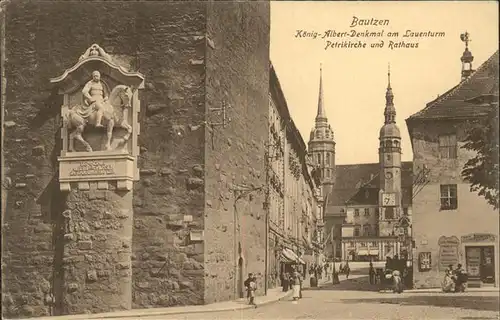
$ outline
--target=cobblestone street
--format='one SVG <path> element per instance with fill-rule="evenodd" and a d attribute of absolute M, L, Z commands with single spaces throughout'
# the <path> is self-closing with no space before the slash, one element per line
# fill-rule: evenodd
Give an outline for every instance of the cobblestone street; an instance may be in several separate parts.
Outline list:
<path fill-rule="evenodd" d="M 375 287 L 369 285 L 367 277 L 361 277 L 344 280 L 337 286 L 327 285 L 320 288 L 313 288 L 304 290 L 302 299 L 296 304 L 290 299 L 252 309 L 227 312 L 217 312 L 201 314 L 187 314 L 156 317 L 144 317 L 148 319 L 202 320 L 207 319 L 317 319 L 455 319 L 471 320 L 476 319 L 499 319 L 499 297 L 498 292 L 473 292 L 457 294 L 431 293 L 405 293 L 401 294 L 379 293 Z"/>

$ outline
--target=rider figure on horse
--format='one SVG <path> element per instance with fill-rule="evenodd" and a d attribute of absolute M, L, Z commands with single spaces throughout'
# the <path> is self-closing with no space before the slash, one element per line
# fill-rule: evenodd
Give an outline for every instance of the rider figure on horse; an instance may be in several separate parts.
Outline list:
<path fill-rule="evenodd" d="M 82 91 L 84 101 L 87 107 L 83 106 L 79 111 L 79 113 L 82 117 L 87 118 L 95 109 L 96 113 L 96 127 L 103 127 L 102 122 L 104 103 L 107 103 L 108 98 L 106 93 L 106 89 L 101 81 L 101 76 L 99 71 L 93 71 L 91 80 L 87 82 Z"/>

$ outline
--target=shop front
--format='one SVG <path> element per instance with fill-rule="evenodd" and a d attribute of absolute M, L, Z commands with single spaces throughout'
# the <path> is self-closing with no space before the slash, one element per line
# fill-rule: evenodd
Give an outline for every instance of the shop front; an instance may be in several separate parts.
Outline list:
<path fill-rule="evenodd" d="M 494 253 L 498 252 L 497 241 L 497 236 L 493 234 L 481 234 L 477 233 L 464 236 L 461 239 L 462 247 L 465 254 L 465 269 L 468 273 L 468 286 L 473 287 L 498 286 L 499 281 L 498 276 L 498 255 Z"/>

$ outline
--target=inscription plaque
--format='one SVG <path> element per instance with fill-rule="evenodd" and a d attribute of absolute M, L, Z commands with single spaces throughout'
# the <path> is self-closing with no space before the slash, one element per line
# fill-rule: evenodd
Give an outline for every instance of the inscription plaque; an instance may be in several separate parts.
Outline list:
<path fill-rule="evenodd" d="M 450 237 L 442 236 L 438 239 L 439 251 L 439 270 L 444 271 L 450 265 L 457 266 L 459 259 L 459 246 L 460 240 L 455 236 Z"/>
<path fill-rule="evenodd" d="M 106 164 L 102 162 L 96 161 L 90 161 L 88 162 L 81 162 L 77 168 L 72 169 L 69 175 L 72 176 L 81 176 L 110 175 L 114 175 L 114 169 L 110 164 Z"/>

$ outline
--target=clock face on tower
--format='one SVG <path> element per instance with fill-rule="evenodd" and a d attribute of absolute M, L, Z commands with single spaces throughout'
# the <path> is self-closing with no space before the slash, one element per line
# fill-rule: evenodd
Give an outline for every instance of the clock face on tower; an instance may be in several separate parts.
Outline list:
<path fill-rule="evenodd" d="M 393 178 L 393 173 L 391 172 L 386 172 L 385 174 L 385 178 L 388 179 L 388 180 Z"/>
<path fill-rule="evenodd" d="M 382 196 L 382 206 L 395 206 L 396 204 L 396 197 L 395 193 L 383 193 Z"/>

